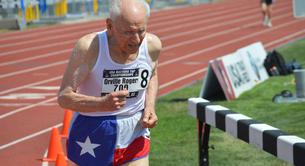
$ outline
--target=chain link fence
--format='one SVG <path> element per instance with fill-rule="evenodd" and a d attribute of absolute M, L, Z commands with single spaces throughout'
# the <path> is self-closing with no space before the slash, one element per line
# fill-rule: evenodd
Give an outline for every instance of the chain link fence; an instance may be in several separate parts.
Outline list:
<path fill-rule="evenodd" d="M 26 28 L 26 26 L 33 23 L 38 24 L 49 24 L 56 23 L 60 21 L 73 20 L 86 18 L 91 17 L 107 17 L 109 13 L 108 8 L 111 0 L 0 0 L 0 28 L 15 29 L 21 29 Z M 168 7 L 180 5 L 193 5 L 201 3 L 208 3 L 213 0 L 147 0 L 153 10 Z"/>

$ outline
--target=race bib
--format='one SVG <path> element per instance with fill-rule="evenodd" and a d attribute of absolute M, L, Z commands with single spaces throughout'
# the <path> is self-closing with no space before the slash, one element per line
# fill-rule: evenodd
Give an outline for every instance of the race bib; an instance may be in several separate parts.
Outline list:
<path fill-rule="evenodd" d="M 134 68 L 136 69 L 129 69 L 109 70 L 104 70 L 103 73 L 102 87 L 102 91 L 101 95 L 103 96 L 112 92 L 119 91 L 125 89 L 127 89 L 129 92 L 128 98 L 137 97 L 140 89 L 141 90 L 146 89 L 148 85 L 149 81 L 150 74 L 148 70 L 146 69 Z"/>

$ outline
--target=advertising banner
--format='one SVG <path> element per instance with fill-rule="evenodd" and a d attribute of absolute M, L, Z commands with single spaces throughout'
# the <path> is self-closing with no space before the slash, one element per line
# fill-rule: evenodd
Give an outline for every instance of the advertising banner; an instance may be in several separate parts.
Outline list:
<path fill-rule="evenodd" d="M 240 96 L 244 92 L 251 89 L 256 85 L 264 81 L 269 78 L 269 77 L 263 65 L 265 59 L 267 55 L 262 43 L 258 42 L 239 49 L 235 52 L 213 60 L 209 61 L 208 72 L 204 80 L 200 95 L 203 98 L 210 100 L 222 99 L 233 100 Z"/>
<path fill-rule="evenodd" d="M 251 81 L 255 83 L 260 83 L 269 78 L 268 74 L 263 64 L 265 59 L 267 55 L 267 53 L 264 48 L 261 42 L 256 42 L 258 43 L 255 43 L 245 47 L 238 50 L 236 51 L 243 60 L 247 69 L 248 69 L 250 76 Z"/>

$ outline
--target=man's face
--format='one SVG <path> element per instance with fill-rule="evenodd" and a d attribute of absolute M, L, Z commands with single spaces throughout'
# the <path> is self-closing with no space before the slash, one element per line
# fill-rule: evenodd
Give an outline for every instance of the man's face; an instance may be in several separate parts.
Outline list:
<path fill-rule="evenodd" d="M 117 44 L 121 51 L 128 54 L 133 54 L 137 52 L 145 36 L 146 32 L 146 20 L 144 19 L 140 21 L 134 22 L 136 21 L 131 22 L 123 18 L 119 18 L 114 22 L 113 23 L 113 34 L 115 38 Z"/>

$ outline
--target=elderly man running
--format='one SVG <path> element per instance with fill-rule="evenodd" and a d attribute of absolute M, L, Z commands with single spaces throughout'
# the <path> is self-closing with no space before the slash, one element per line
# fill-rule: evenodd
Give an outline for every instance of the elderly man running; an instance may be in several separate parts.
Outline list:
<path fill-rule="evenodd" d="M 71 127 L 67 145 L 68 157 L 71 161 L 80 166 L 108 166 L 112 165 L 145 166 L 149 165 L 148 158 L 150 146 L 150 133 L 148 129 L 156 126 L 158 119 L 155 110 L 155 104 L 158 86 L 158 79 L 157 70 L 158 58 L 162 47 L 160 39 L 156 36 L 150 33 L 146 32 L 148 19 L 150 11 L 148 4 L 143 0 L 112 0 L 110 7 L 110 18 L 106 19 L 107 28 L 103 31 L 86 35 L 79 39 L 74 48 L 64 75 L 58 96 L 58 102 L 61 107 L 75 111 L 75 117 Z"/>

